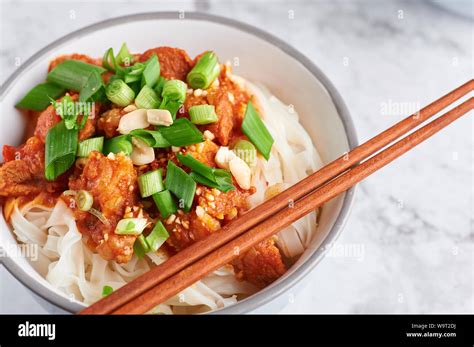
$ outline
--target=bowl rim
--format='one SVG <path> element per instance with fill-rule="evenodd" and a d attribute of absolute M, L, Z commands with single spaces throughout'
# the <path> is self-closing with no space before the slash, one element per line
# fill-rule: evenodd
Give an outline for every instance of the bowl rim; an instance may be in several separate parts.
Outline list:
<path fill-rule="evenodd" d="M 296 49 L 272 34 L 253 26 L 230 18 L 193 11 L 185 11 L 183 20 L 195 20 L 213 22 L 234 28 L 257 37 L 275 46 L 302 64 L 326 89 L 335 106 L 344 128 L 350 149 L 358 146 L 358 140 L 354 124 L 349 111 L 341 96 L 332 83 L 320 69 L 308 58 Z M 325 254 L 324 249 L 335 241 L 342 231 L 347 220 L 354 201 L 355 187 L 351 187 L 345 194 L 341 209 L 331 229 L 319 247 L 315 249 L 309 258 L 284 279 L 280 280 L 231 306 L 213 311 L 213 313 L 226 314 L 246 313 L 266 304 L 275 299 L 298 283 L 323 259 Z M 177 19 L 178 11 L 158 11 L 156 12 L 139 13 L 116 17 L 95 23 L 74 31 L 56 40 L 43 48 L 33 55 L 15 71 L 11 74 L 0 88 L 0 102 L 19 76 L 23 74 L 30 66 L 49 51 L 66 42 L 101 29 L 136 21 L 163 19 Z M 42 286 L 36 287 L 35 280 L 28 276 L 25 270 L 21 267 L 11 257 L 1 257 L 0 262 L 13 276 L 33 292 L 51 304 L 64 310 L 72 313 L 76 312 L 78 304 Z"/>

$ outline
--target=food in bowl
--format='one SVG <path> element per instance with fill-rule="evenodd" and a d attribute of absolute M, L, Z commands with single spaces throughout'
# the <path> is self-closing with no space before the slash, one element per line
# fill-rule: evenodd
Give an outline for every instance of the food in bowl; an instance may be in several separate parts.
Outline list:
<path fill-rule="evenodd" d="M 192 244 L 218 230 L 227 223 L 321 167 L 321 159 L 308 134 L 300 124 L 295 110 L 281 102 L 266 89 L 233 74 L 230 63 L 221 64 L 213 51 L 207 51 L 191 59 L 183 49 L 167 47 L 152 48 L 141 54 L 131 54 L 124 43 L 116 56 L 110 47 L 100 60 L 81 54 L 61 56 L 50 62 L 46 82 L 31 89 L 17 105 L 30 119 L 25 143 L 19 147 L 3 146 L 4 163 L 0 166 L 0 197 L 5 218 L 19 242 L 39 246 L 39 259 L 30 264 L 54 287 L 81 302 L 91 304 Z M 153 309 L 151 313 L 190 313 L 207 311 L 227 306 L 258 291 L 278 279 L 309 245 L 316 231 L 317 210 L 265 241 L 169 300 Z"/>

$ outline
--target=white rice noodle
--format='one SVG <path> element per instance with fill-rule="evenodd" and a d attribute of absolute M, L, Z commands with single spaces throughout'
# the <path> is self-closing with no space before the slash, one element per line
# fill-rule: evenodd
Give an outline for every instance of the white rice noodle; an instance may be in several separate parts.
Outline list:
<path fill-rule="evenodd" d="M 251 83 L 237 76 L 231 76 L 234 80 L 254 95 L 255 102 L 262 116 L 264 122 L 275 140 L 268 162 L 260 155 L 253 176 L 253 183 L 258 192 L 249 198 L 249 202 L 253 207 L 263 202 L 264 198 L 265 187 L 283 183 L 285 187 L 292 185 L 322 167 L 323 163 L 308 134 L 299 122 L 298 114 L 291 105 L 286 105 L 274 96 L 263 86 Z M 292 258 L 298 256 L 309 246 L 316 229 L 317 214 L 315 210 L 278 234 L 277 244 L 287 258 Z"/>
<path fill-rule="evenodd" d="M 86 244 L 77 228 L 72 212 L 61 199 L 52 209 L 43 206 L 35 200 L 21 207 L 15 204 L 11 219 L 14 233 L 22 243 L 38 245 L 39 252 L 37 260 L 30 262 L 33 267 L 54 287 L 65 293 L 71 299 L 90 304 L 102 298 L 102 290 L 105 284 L 115 289 L 119 288 L 150 269 L 148 261 L 134 257 L 127 264 L 120 264 L 102 259 L 100 255 L 92 252 Z M 227 306 L 236 303 L 236 294 L 245 294 L 249 295 L 257 290 L 248 283 L 236 281 L 232 267 L 224 267 L 188 288 L 165 303 L 157 306 L 150 312 L 165 314 L 202 312 Z M 163 252 L 147 253 L 152 263 L 159 264 L 167 260 L 167 256 Z"/>

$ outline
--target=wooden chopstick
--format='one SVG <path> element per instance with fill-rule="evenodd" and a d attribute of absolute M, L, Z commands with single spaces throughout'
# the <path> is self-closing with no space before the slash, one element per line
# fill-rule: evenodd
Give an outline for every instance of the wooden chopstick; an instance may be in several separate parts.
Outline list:
<path fill-rule="evenodd" d="M 94 304 L 79 313 L 84 314 L 106 314 L 115 311 L 120 312 L 119 307 L 124 305 L 129 301 L 145 293 L 153 287 L 182 270 L 187 266 L 193 263 L 252 228 L 269 217 L 286 208 L 290 200 L 295 201 L 319 187 L 356 164 L 368 156 L 376 152 L 407 132 L 411 130 L 438 112 L 474 89 L 474 79 L 466 83 L 388 129 L 327 165 L 317 172 L 309 176 L 300 182 L 247 213 L 244 217 L 230 223 L 217 232 L 178 253 L 161 265 L 154 267 L 148 272 Z"/>
<path fill-rule="evenodd" d="M 144 313 L 193 284 L 213 271 L 237 258 L 241 254 L 247 251 L 252 247 L 265 240 L 302 217 L 356 184 L 436 133 L 460 117 L 474 108 L 474 99 L 472 97 L 445 114 L 384 150 L 331 181 L 318 189 L 297 200 L 292 207 L 288 206 L 272 217 L 265 220 L 252 229 L 209 254 L 203 258 L 182 270 L 175 275 L 134 299 L 113 312 L 113 314 L 135 314 Z"/>

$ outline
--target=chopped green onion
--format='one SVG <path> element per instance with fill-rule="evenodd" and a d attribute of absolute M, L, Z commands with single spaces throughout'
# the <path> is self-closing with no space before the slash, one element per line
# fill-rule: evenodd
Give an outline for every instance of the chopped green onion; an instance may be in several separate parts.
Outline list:
<path fill-rule="evenodd" d="M 140 235 L 143 231 L 147 225 L 148 222 L 146 218 L 125 218 L 121 220 L 120 220 L 117 225 L 115 229 L 115 233 L 121 235 Z"/>
<path fill-rule="evenodd" d="M 128 156 L 132 153 L 133 147 L 129 136 L 127 135 L 120 135 L 107 140 L 106 140 L 104 145 L 103 152 L 106 156 L 110 153 L 118 153 L 122 152 L 126 155 Z"/>
<path fill-rule="evenodd" d="M 215 105 L 197 105 L 190 107 L 189 112 L 190 118 L 192 123 L 201 125 L 213 123 L 217 122 L 218 118 L 217 114 L 215 112 Z"/>
<path fill-rule="evenodd" d="M 169 217 L 169 216 L 177 211 L 177 207 L 175 202 L 169 190 L 164 190 L 160 192 L 152 195 L 153 199 L 162 217 L 165 218 Z"/>
<path fill-rule="evenodd" d="M 148 146 L 156 148 L 169 148 L 171 145 L 163 136 L 160 131 L 155 130 L 135 129 L 129 133 L 132 137 L 136 137 L 145 142 Z"/>
<path fill-rule="evenodd" d="M 129 51 L 127 46 L 126 43 L 123 43 L 119 52 L 116 57 L 116 61 L 118 65 L 130 66 L 133 61 L 134 57 L 133 56 Z"/>
<path fill-rule="evenodd" d="M 142 198 L 148 197 L 163 190 L 164 188 L 162 178 L 162 169 L 154 170 L 143 174 L 138 177 L 138 183 Z"/>
<path fill-rule="evenodd" d="M 15 107 L 37 111 L 42 111 L 48 107 L 51 99 L 55 100 L 65 94 L 66 89 L 55 84 L 47 82 L 45 83 L 39 84 L 30 90 Z"/>
<path fill-rule="evenodd" d="M 114 56 L 113 49 L 111 48 L 109 48 L 105 53 L 102 60 L 102 66 L 108 70 L 114 72 L 115 72 L 117 64 L 117 63 Z"/>
<path fill-rule="evenodd" d="M 140 234 L 134 244 L 133 248 L 134 252 L 138 259 L 142 259 L 150 250 L 150 248 L 146 240 L 144 235 Z"/>
<path fill-rule="evenodd" d="M 220 72 L 220 68 L 216 54 L 210 51 L 208 51 L 202 55 L 192 70 L 188 73 L 187 78 L 188 84 L 194 89 L 207 89 L 212 83 L 216 79 Z"/>
<path fill-rule="evenodd" d="M 216 183 L 199 174 L 195 172 L 191 172 L 189 175 L 195 182 L 208 187 L 215 188 L 223 192 L 227 192 L 236 188 L 233 184 L 232 179 L 230 174 L 224 170 L 221 170 L 229 175 L 221 173 L 216 174 Z"/>
<path fill-rule="evenodd" d="M 127 106 L 132 103 L 132 102 L 135 97 L 135 93 L 125 82 L 120 79 L 116 79 L 108 84 L 106 88 L 106 95 L 109 100 L 115 104 L 119 106 L 123 107 Z"/>
<path fill-rule="evenodd" d="M 67 95 L 62 98 L 60 102 L 53 100 L 51 102 L 55 109 L 56 114 L 60 116 L 64 121 L 65 128 L 69 130 L 78 128 L 77 121 L 79 111 L 76 107 L 75 103 L 69 95 Z"/>
<path fill-rule="evenodd" d="M 167 99 L 169 101 L 175 101 L 180 103 L 184 102 L 186 97 L 187 85 L 183 81 L 179 80 L 169 80 L 165 82 L 163 87 L 162 94 L 163 99 Z"/>
<path fill-rule="evenodd" d="M 157 57 L 155 53 L 154 55 L 147 60 L 145 64 L 146 65 L 143 71 L 142 78 L 142 85 L 145 85 L 151 88 L 153 88 L 156 84 L 157 83 L 160 76 L 160 65 Z"/>
<path fill-rule="evenodd" d="M 219 190 L 224 191 L 235 189 L 232 182 L 231 174 L 225 170 L 213 168 L 206 165 L 193 157 L 189 154 L 184 156 L 178 153 L 177 156 L 178 160 L 184 165 L 193 170 L 191 176 L 195 181 L 204 185 L 219 189 Z"/>
<path fill-rule="evenodd" d="M 94 70 L 90 73 L 88 78 L 82 88 L 81 88 L 79 100 L 81 102 L 85 102 L 89 100 L 99 100 L 101 96 L 99 95 L 103 93 L 104 84 L 99 72 Z"/>
<path fill-rule="evenodd" d="M 146 237 L 146 241 L 148 244 L 150 248 L 150 250 L 156 252 L 163 244 L 169 237 L 169 235 L 167 231 L 163 225 L 161 221 L 158 220 L 153 229 L 151 233 Z"/>
<path fill-rule="evenodd" d="M 97 72 L 101 74 L 106 70 L 99 66 L 75 60 L 66 60 L 55 67 L 47 76 L 47 81 L 70 90 L 79 91 L 85 86 L 92 73 Z"/>
<path fill-rule="evenodd" d="M 254 167 L 256 164 L 256 157 L 257 155 L 255 146 L 250 142 L 245 140 L 239 140 L 235 145 L 233 149 L 233 150 L 237 156 L 246 162 L 249 166 L 250 167 Z"/>
<path fill-rule="evenodd" d="M 165 182 L 166 188 L 172 192 L 179 200 L 179 207 L 185 210 L 186 212 L 190 210 L 192 205 L 196 188 L 196 184 L 192 178 L 183 170 L 171 161 L 168 161 L 167 172 Z"/>
<path fill-rule="evenodd" d="M 78 133 L 77 129 L 68 130 L 65 126 L 64 121 L 61 121 L 51 128 L 46 135 L 45 152 L 45 178 L 48 180 L 55 180 L 60 175 L 69 169 L 74 163 L 77 149 L 78 137 Z"/>
<path fill-rule="evenodd" d="M 104 141 L 104 137 L 95 137 L 97 138 L 92 138 L 81 141 L 78 145 L 77 153 L 76 156 L 81 157 L 88 157 L 91 152 L 95 151 L 102 152 L 103 148 Z"/>
<path fill-rule="evenodd" d="M 137 108 L 144 109 L 154 109 L 158 108 L 160 104 L 160 100 L 158 96 L 155 91 L 151 88 L 147 86 L 144 86 L 139 93 L 135 100 L 135 104 Z"/>
<path fill-rule="evenodd" d="M 187 146 L 205 141 L 203 135 L 195 125 L 190 122 L 187 118 L 179 118 L 171 125 L 167 127 L 160 127 L 160 131 L 164 138 L 173 146 Z"/>
<path fill-rule="evenodd" d="M 167 80 L 164 77 L 160 76 L 156 84 L 153 88 L 157 94 L 158 96 L 162 95 L 163 87 Z"/>
<path fill-rule="evenodd" d="M 181 163 L 187 167 L 210 180 L 215 181 L 215 177 L 213 172 L 213 168 L 207 165 L 196 159 L 191 155 L 189 154 L 184 155 L 177 153 L 177 157 L 180 163 Z"/>
<path fill-rule="evenodd" d="M 159 109 L 164 109 L 168 110 L 171 114 L 174 121 L 176 119 L 176 115 L 182 104 L 181 102 L 168 100 L 167 99 L 163 99 L 159 107 Z"/>
<path fill-rule="evenodd" d="M 243 132 L 250 140 L 264 157 L 265 159 L 269 160 L 270 153 L 274 140 L 260 117 L 260 116 L 250 101 L 249 100 L 242 125 L 241 127 Z"/>
<path fill-rule="evenodd" d="M 104 225 L 108 225 L 110 224 L 107 218 L 99 211 L 94 208 L 90 208 L 88 212 L 93 215 L 101 221 Z"/>
<path fill-rule="evenodd" d="M 114 290 L 111 286 L 107 285 L 106 285 L 104 286 L 103 287 L 102 292 L 102 296 L 104 297 L 110 295 Z"/>
<path fill-rule="evenodd" d="M 80 190 L 77 194 L 76 197 L 76 202 L 79 209 L 79 210 L 84 211 L 88 211 L 92 208 L 93 202 L 94 202 L 93 197 L 89 192 L 84 190 Z"/>

